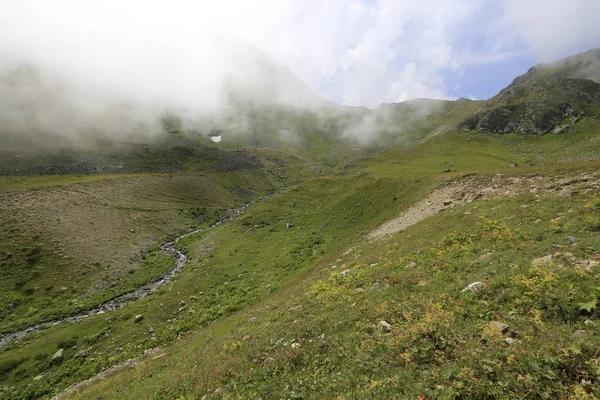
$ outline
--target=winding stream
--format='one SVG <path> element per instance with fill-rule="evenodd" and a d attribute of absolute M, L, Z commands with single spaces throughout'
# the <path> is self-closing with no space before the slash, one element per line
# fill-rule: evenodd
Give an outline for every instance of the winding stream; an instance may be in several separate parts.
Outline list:
<path fill-rule="evenodd" d="M 252 202 L 246 203 L 239 207 L 227 211 L 227 216 L 214 223 L 210 227 L 198 229 L 184 234 L 162 245 L 160 251 L 166 254 L 171 254 L 175 260 L 175 265 L 158 279 L 153 282 L 145 284 L 133 291 L 119 296 L 100 305 L 96 308 L 82 311 L 74 315 L 34 325 L 22 330 L 17 331 L 0 335 L 0 347 L 20 340 L 26 335 L 36 332 L 64 323 L 79 321 L 93 315 L 102 314 L 111 311 L 120 309 L 127 305 L 150 295 L 161 287 L 170 282 L 181 273 L 185 266 L 188 259 L 185 253 L 181 250 L 177 249 L 176 245 L 178 241 L 191 235 L 209 230 L 233 219 L 241 214 L 241 212 L 252 204 L 269 198 L 272 194 L 268 194 Z"/>

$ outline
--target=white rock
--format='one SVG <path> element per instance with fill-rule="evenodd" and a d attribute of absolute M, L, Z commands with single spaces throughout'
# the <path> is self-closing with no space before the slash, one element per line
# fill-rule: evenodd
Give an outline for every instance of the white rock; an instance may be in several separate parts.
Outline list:
<path fill-rule="evenodd" d="M 477 292 L 485 289 L 488 286 L 483 282 L 476 282 L 469 284 L 467 287 L 462 290 L 462 292 L 469 292 L 467 291 L 473 292 Z"/>
<path fill-rule="evenodd" d="M 62 360 L 63 358 L 64 349 L 60 348 L 54 355 L 53 354 L 52 361 L 54 361 L 54 362 Z"/>
<path fill-rule="evenodd" d="M 391 325 L 386 321 L 383 320 L 379 322 L 379 326 L 380 330 L 384 333 L 388 333 L 391 332 Z"/>

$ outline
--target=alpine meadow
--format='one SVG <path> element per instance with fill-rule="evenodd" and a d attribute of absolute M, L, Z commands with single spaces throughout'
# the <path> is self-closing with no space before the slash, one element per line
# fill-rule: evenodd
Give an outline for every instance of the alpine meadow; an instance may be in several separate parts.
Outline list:
<path fill-rule="evenodd" d="M 343 105 L 317 93 L 290 70 L 248 41 L 220 32 L 200 46 L 219 48 L 219 57 L 205 57 L 199 75 L 210 77 L 202 87 L 195 87 L 184 64 L 197 56 L 175 50 L 167 55 L 167 71 L 135 72 L 109 83 L 95 83 L 54 65 L 19 60 L 0 64 L 0 399 L 595 399 L 600 397 L 600 48 L 531 68 L 488 100 L 415 98 L 375 106 Z M 179 74 L 191 83 L 178 86 Z"/>

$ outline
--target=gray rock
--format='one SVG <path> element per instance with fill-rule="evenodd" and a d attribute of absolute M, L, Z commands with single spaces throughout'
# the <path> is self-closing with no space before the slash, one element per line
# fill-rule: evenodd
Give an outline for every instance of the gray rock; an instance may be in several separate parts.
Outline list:
<path fill-rule="evenodd" d="M 294 225 L 293 224 L 288 222 L 287 224 L 286 222 L 286 228 L 292 228 Z"/>
<path fill-rule="evenodd" d="M 568 252 L 563 252 L 565 253 L 557 253 L 552 256 L 552 261 L 557 264 L 560 264 L 571 265 L 577 262 L 576 258 L 572 253 Z"/>
<path fill-rule="evenodd" d="M 82 350 L 78 352 L 77 352 L 74 357 L 77 358 L 87 358 L 90 354 L 91 353 L 87 350 Z"/>
<path fill-rule="evenodd" d="M 509 329 L 509 325 L 500 321 L 491 321 L 488 325 L 489 328 L 497 331 L 504 335 L 504 334 L 508 333 Z"/>
<path fill-rule="evenodd" d="M 63 357 L 64 349 L 61 348 L 54 354 L 52 358 L 52 362 L 57 362 L 62 361 Z"/>
<path fill-rule="evenodd" d="M 557 194 L 557 198 L 561 199 L 565 199 L 571 197 L 572 197 L 573 193 L 572 190 L 568 189 L 563 189 Z"/>
<path fill-rule="evenodd" d="M 445 200 L 444 202 L 443 200 L 443 205 L 445 206 L 449 206 L 454 202 L 451 200 Z"/>
<path fill-rule="evenodd" d="M 144 320 L 144 316 L 142 315 L 136 315 L 134 319 L 134 322 L 137 323 L 142 322 L 140 321 Z"/>
<path fill-rule="evenodd" d="M 556 134 L 561 134 L 565 132 L 569 127 L 569 125 L 561 125 L 554 128 L 551 133 Z"/>
<path fill-rule="evenodd" d="M 292 343 L 290 347 L 293 349 L 296 349 L 300 347 L 300 344 L 296 342 Z"/>
<path fill-rule="evenodd" d="M 365 289 L 363 288 L 357 288 L 353 290 L 353 294 L 355 294 L 356 295 L 365 293 Z"/>
<path fill-rule="evenodd" d="M 462 290 L 462 292 L 478 292 L 485 289 L 488 286 L 483 282 L 476 282 L 469 284 L 467 287 Z"/>
<path fill-rule="evenodd" d="M 44 376 L 45 375 L 41 374 L 36 376 L 32 379 L 35 381 L 38 381 L 44 377 Z"/>
<path fill-rule="evenodd" d="M 547 255 L 545 256 L 533 259 L 531 262 L 532 266 L 536 266 L 536 265 L 540 266 L 544 266 L 549 265 L 552 263 L 552 255 Z"/>
<path fill-rule="evenodd" d="M 520 343 L 521 341 L 517 339 L 510 337 L 506 337 L 508 338 L 504 338 L 504 342 L 509 345 L 515 345 Z"/>
<path fill-rule="evenodd" d="M 575 266 L 578 268 L 583 269 L 587 271 L 592 271 L 592 269 L 599 265 L 600 265 L 600 261 L 588 260 L 583 260 L 575 263 Z"/>
<path fill-rule="evenodd" d="M 511 162 L 511 164 L 510 164 L 512 168 L 514 168 L 518 167 L 518 164 L 515 162 Z"/>
<path fill-rule="evenodd" d="M 288 312 L 292 312 L 301 310 L 303 307 L 302 305 L 299 305 L 292 307 L 288 309 Z"/>
<path fill-rule="evenodd" d="M 387 322 L 383 320 L 379 322 L 379 327 L 382 333 L 387 333 L 391 332 L 391 325 Z"/>

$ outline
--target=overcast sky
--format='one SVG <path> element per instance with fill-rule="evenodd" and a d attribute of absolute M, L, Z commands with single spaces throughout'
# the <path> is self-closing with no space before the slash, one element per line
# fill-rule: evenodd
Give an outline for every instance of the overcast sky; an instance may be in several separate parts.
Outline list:
<path fill-rule="evenodd" d="M 251 1 L 233 0 L 167 0 L 52 0 L 0 0 L 0 49 L 52 62 L 76 73 L 87 70 L 110 69 L 129 56 L 123 43 L 199 54 L 195 58 L 162 60 L 161 71 L 185 74 L 186 68 L 211 65 L 211 54 L 197 51 L 199 40 L 215 29 L 239 36 L 259 47 L 302 79 L 309 88 L 323 97 L 338 103 L 373 107 L 385 102 L 396 102 L 418 97 L 487 99 L 535 63 L 552 61 L 600 45 L 600 0 L 255 0 Z M 182 68 L 187 61 L 198 64 Z M 154 78 L 149 74 L 143 78 L 149 82 Z M 133 80 L 136 69 L 128 71 Z"/>

